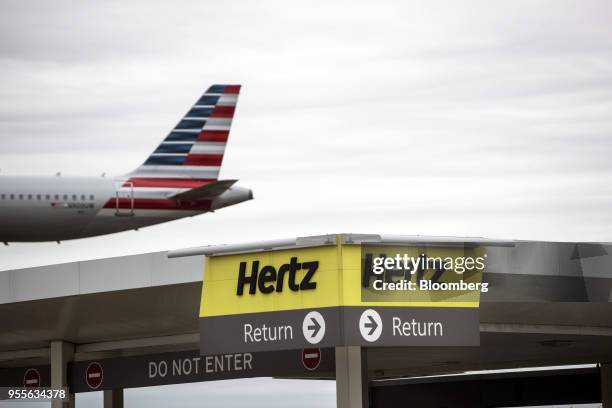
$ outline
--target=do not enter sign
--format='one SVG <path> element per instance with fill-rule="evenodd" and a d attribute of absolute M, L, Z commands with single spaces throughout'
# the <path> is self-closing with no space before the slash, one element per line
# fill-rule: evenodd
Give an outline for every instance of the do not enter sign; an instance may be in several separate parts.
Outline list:
<path fill-rule="evenodd" d="M 28 368 L 30 369 L 27 369 L 24 375 L 23 382 L 23 386 L 26 388 L 35 387 L 39 387 L 40 385 L 40 380 L 41 380 L 39 371 L 33 368 Z"/>
<path fill-rule="evenodd" d="M 103 370 L 101 365 L 97 362 L 91 362 L 87 367 L 85 376 L 86 382 L 88 386 L 92 389 L 97 389 L 102 384 L 103 378 Z"/>
<path fill-rule="evenodd" d="M 319 365 L 321 361 L 321 350 L 318 348 L 309 348 L 307 349 L 303 349 L 302 354 L 302 362 L 305 368 L 309 370 L 316 370 Z"/>

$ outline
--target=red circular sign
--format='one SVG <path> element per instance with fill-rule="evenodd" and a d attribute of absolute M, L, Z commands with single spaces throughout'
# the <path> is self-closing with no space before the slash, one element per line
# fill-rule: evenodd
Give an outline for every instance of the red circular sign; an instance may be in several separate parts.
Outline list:
<path fill-rule="evenodd" d="M 307 349 L 303 349 L 302 354 L 302 362 L 305 368 L 309 370 L 313 370 L 317 369 L 321 361 L 321 350 L 318 348 L 309 348 Z"/>
<path fill-rule="evenodd" d="M 86 369 L 85 378 L 87 385 L 92 389 L 97 389 L 102 384 L 103 378 L 103 370 L 101 365 L 97 362 L 91 362 Z"/>
<path fill-rule="evenodd" d="M 33 368 L 28 368 L 25 372 L 23 380 L 23 386 L 26 388 L 35 387 L 39 387 L 40 385 L 41 380 L 39 371 Z"/>

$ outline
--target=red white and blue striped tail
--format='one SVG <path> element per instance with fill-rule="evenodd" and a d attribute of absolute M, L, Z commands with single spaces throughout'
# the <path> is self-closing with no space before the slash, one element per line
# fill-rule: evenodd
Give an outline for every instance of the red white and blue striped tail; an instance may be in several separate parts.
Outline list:
<path fill-rule="evenodd" d="M 221 166 L 240 89 L 240 85 L 213 85 L 202 95 L 157 148 L 141 166 L 127 176 L 134 187 L 161 187 L 194 188 L 218 179 L 219 172 Z"/>

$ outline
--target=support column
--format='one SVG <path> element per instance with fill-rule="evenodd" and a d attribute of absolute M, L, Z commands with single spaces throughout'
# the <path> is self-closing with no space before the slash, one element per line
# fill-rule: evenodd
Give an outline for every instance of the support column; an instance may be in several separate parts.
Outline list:
<path fill-rule="evenodd" d="M 56 389 L 63 388 L 67 388 L 68 384 L 67 380 L 68 362 L 72 361 L 74 354 L 74 344 L 59 340 L 57 341 L 52 341 L 50 346 L 51 376 L 51 388 Z M 60 400 L 53 400 L 51 406 L 53 408 L 75 408 L 75 399 L 74 394 L 70 393 L 68 401 L 64 402 Z"/>
<path fill-rule="evenodd" d="M 103 391 L 103 398 L 104 402 L 103 404 L 104 408 L 123 408 L 124 405 L 123 400 L 124 402 L 123 393 L 123 389 L 114 389 L 112 390 L 107 390 Z"/>
<path fill-rule="evenodd" d="M 612 408 L 612 363 L 602 363 L 600 369 L 601 384 L 602 404 L 602 408 Z"/>
<path fill-rule="evenodd" d="M 365 348 L 351 346 L 345 347 L 335 347 L 336 374 L 336 382 L 337 408 L 369 408 L 369 395 L 367 373 L 367 357 Z"/>

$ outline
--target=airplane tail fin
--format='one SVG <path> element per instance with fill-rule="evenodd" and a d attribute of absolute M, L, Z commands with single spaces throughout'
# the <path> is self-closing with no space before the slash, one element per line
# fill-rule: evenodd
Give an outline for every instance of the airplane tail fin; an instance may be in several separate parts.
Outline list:
<path fill-rule="evenodd" d="M 217 180 L 222 162 L 241 85 L 213 85 L 202 95 L 157 148 L 140 167 L 127 175 L 134 186 L 153 187 L 178 187 L 193 188 Z"/>

